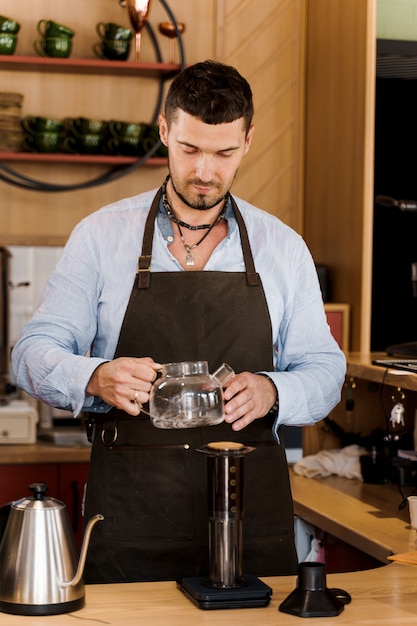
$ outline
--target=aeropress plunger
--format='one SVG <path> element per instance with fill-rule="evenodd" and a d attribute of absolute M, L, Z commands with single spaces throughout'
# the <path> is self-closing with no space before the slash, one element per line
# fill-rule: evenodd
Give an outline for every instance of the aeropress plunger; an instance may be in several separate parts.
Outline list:
<path fill-rule="evenodd" d="M 269 605 L 272 589 L 252 574 L 242 574 L 242 556 L 243 552 L 242 535 L 243 503 L 243 472 L 245 456 L 256 449 L 240 443 L 223 441 L 209 443 L 197 451 L 207 455 L 208 473 L 209 541 L 209 576 L 205 577 L 183 578 L 176 584 L 194 604 L 203 609 L 214 609 L 256 607 Z"/>

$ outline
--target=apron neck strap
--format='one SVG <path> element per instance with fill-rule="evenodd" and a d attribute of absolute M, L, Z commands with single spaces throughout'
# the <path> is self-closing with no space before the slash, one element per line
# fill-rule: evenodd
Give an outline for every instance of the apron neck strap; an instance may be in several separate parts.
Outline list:
<path fill-rule="evenodd" d="M 260 279 L 255 269 L 254 262 L 247 231 L 245 223 L 241 214 L 233 197 L 230 195 L 233 210 L 238 224 L 240 235 L 245 265 L 248 284 L 252 286 L 260 284 Z"/>
<path fill-rule="evenodd" d="M 148 288 L 150 284 L 150 267 L 152 255 L 152 246 L 155 223 L 158 210 L 162 194 L 162 188 L 160 188 L 154 198 L 146 220 L 143 239 L 141 255 L 138 260 L 137 277 L 137 284 L 138 288 Z M 247 281 L 250 286 L 254 286 L 260 284 L 260 280 L 255 268 L 247 231 L 243 218 L 233 197 L 230 196 L 232 207 L 238 224 L 246 270 Z"/>
<path fill-rule="evenodd" d="M 150 268 L 152 253 L 152 246 L 155 222 L 162 194 L 162 188 L 160 188 L 154 198 L 146 220 L 142 245 L 142 251 L 138 260 L 137 277 L 137 285 L 139 289 L 144 288 L 148 288 L 150 284 Z"/>

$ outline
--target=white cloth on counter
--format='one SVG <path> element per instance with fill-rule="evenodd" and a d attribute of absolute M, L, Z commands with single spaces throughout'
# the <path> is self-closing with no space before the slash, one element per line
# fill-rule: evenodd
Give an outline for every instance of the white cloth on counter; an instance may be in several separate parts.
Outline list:
<path fill-rule="evenodd" d="M 312 562 L 325 563 L 325 555 L 323 546 L 321 541 L 317 538 L 312 538 L 311 543 L 311 547 L 309 552 L 305 558 L 303 562 Z"/>
<path fill-rule="evenodd" d="M 336 475 L 352 479 L 362 479 L 361 468 L 359 458 L 361 455 L 366 454 L 366 450 L 356 444 L 339 449 L 323 450 L 316 454 L 307 456 L 302 458 L 293 466 L 293 470 L 298 474 L 310 478 L 321 478 Z"/>

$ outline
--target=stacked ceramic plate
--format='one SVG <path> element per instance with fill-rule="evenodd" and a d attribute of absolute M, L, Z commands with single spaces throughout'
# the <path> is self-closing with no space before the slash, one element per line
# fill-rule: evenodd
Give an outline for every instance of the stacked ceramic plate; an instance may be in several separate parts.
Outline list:
<path fill-rule="evenodd" d="M 22 149 L 23 136 L 23 132 L 21 124 L 23 98 L 22 94 L 6 92 L 0 92 L 0 151 L 18 151 Z"/>

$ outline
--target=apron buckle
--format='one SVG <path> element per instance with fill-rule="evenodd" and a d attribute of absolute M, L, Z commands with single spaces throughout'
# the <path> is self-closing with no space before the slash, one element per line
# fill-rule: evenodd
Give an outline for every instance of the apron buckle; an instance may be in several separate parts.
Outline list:
<path fill-rule="evenodd" d="M 104 446 L 109 447 L 113 445 L 116 441 L 118 437 L 118 431 L 117 422 L 115 421 L 110 424 L 109 423 L 103 424 L 101 432 L 101 441 Z"/>

